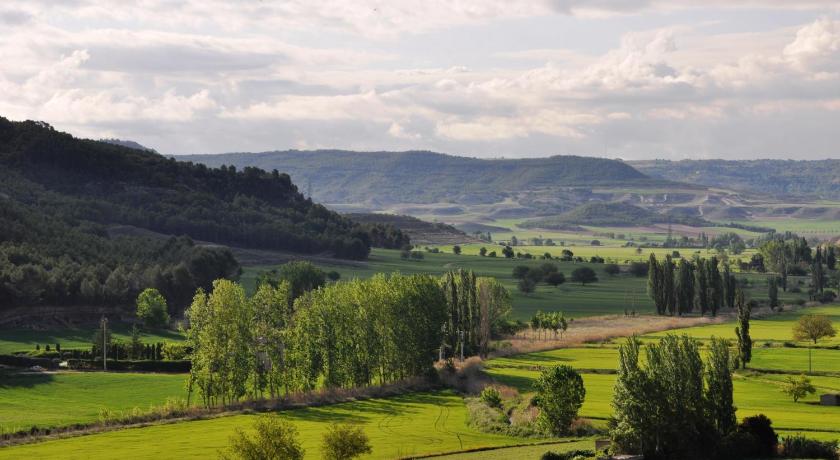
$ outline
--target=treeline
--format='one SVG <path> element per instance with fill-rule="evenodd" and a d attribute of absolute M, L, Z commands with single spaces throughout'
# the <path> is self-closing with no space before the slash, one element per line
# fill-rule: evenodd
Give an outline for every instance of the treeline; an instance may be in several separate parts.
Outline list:
<path fill-rule="evenodd" d="M 406 238 L 399 230 L 380 225 L 361 226 L 302 196 L 287 174 L 253 168 L 238 171 L 233 167 L 209 168 L 203 165 L 181 162 L 153 153 L 100 142 L 78 139 L 38 122 L 12 122 L 0 117 L 0 165 L 4 169 L 2 191 L 11 200 L 26 204 L 34 211 L 48 212 L 70 227 L 85 221 L 107 224 L 131 225 L 167 234 L 188 235 L 195 239 L 245 247 L 286 250 L 305 253 L 331 252 L 340 258 L 365 259 L 372 245 L 399 247 L 405 244 Z"/>
<path fill-rule="evenodd" d="M 648 265 L 648 293 L 653 300 L 658 315 L 682 315 L 698 310 L 701 316 L 708 313 L 714 317 L 721 308 L 734 308 L 738 284 L 727 263 L 721 264 L 715 256 L 708 259 L 696 258 L 692 261 L 682 258 L 676 264 L 669 254 L 661 262 L 651 253 Z"/>
<path fill-rule="evenodd" d="M 472 272 L 458 271 L 439 279 L 426 275 L 378 275 L 370 279 L 335 283 L 295 294 L 295 280 L 286 278 L 261 284 L 254 295 L 249 299 L 241 285 L 221 279 L 214 283 L 212 292 L 198 291 L 187 313 L 190 325 L 187 331 L 188 344 L 193 350 L 189 389 L 199 393 L 206 405 L 231 403 L 247 396 L 258 398 L 268 393 L 273 397 L 290 392 L 310 390 L 320 386 L 347 388 L 386 383 L 427 374 L 437 359 L 485 351 L 494 328 L 499 327 L 510 309 L 509 295 L 494 279 L 477 278 Z"/>

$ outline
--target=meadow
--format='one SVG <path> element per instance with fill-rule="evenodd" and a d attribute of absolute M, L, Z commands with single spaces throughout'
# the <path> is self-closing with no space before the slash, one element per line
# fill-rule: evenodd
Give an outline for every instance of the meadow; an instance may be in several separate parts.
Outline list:
<path fill-rule="evenodd" d="M 4 373 L 0 369 L 0 432 L 13 432 L 29 428 L 34 425 L 43 428 L 98 421 L 100 409 L 104 407 L 114 411 L 129 411 L 136 407 L 143 410 L 163 404 L 169 398 L 186 398 L 186 374 L 118 373 L 86 372 L 27 373 Z"/>
<path fill-rule="evenodd" d="M 370 439 L 374 452 L 366 459 L 390 459 L 414 455 L 453 452 L 473 448 L 524 444 L 529 440 L 479 432 L 466 425 L 467 413 L 461 397 L 450 392 L 412 394 L 385 399 L 376 399 L 286 411 L 279 413 L 297 426 L 307 458 L 320 458 L 321 435 L 331 423 L 352 423 L 361 425 Z M 256 415 L 238 415 L 210 419 L 127 429 L 99 434 L 0 449 L 0 459 L 35 458 L 89 459 L 106 458 L 124 458 L 145 459 L 168 458 L 201 459 L 215 456 L 228 445 L 228 440 L 235 428 L 249 428 Z M 549 448 L 538 447 L 538 451 L 543 452 Z"/>

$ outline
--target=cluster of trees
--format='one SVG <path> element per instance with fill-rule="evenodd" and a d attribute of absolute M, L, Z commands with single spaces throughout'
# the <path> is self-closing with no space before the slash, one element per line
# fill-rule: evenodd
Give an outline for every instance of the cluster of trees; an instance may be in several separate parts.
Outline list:
<path fill-rule="evenodd" d="M 438 358 L 485 351 L 495 325 L 501 324 L 510 310 L 509 295 L 494 279 L 476 277 L 472 272 L 450 272 L 442 280 L 426 275 L 378 275 L 370 279 L 328 284 L 299 282 L 312 278 L 298 265 L 295 278 L 283 275 L 273 282 L 263 282 L 252 297 L 248 297 L 241 285 L 227 280 L 217 280 L 208 294 L 200 288 L 186 314 L 191 326 L 187 331 L 188 344 L 193 350 L 189 386 L 191 395 L 196 388 L 206 405 L 232 403 L 247 395 L 260 398 L 267 392 L 273 397 L 287 392 L 312 390 L 317 386 L 345 388 L 385 383 L 426 374 Z"/>
<path fill-rule="evenodd" d="M 640 365 L 641 342 L 634 336 L 619 348 L 619 366 L 612 404 L 614 412 L 609 422 L 610 438 L 620 452 L 644 454 L 645 458 L 672 458 L 676 459 L 711 458 L 726 453 L 726 441 L 736 432 L 736 422 L 728 342 L 721 339 L 712 339 L 707 362 L 701 361 L 699 342 L 687 336 L 666 335 L 660 342 L 645 346 L 646 367 Z"/>
<path fill-rule="evenodd" d="M 654 254 L 650 254 L 648 266 L 648 293 L 653 300 L 658 315 L 681 315 L 689 313 L 697 309 L 702 316 L 708 312 L 714 317 L 722 307 L 734 308 L 738 284 L 728 264 L 724 263 L 722 271 L 716 256 L 709 259 L 696 258 L 692 261 L 681 258 L 678 264 L 668 255 L 660 263 Z"/>
<path fill-rule="evenodd" d="M 514 278 L 518 280 L 518 286 L 519 290 L 525 293 L 533 292 L 537 284 L 542 282 L 555 287 L 566 282 L 565 276 L 554 263 L 547 262 L 535 267 L 523 265 L 515 266 L 512 273 Z"/>
<path fill-rule="evenodd" d="M 511 303 L 509 293 L 495 278 L 478 277 L 471 271 L 458 270 L 446 273 L 441 281 L 442 289 L 446 303 L 447 319 L 443 329 L 443 338 L 439 351 L 441 359 L 464 356 L 477 353 L 486 356 L 491 336 L 495 334 L 511 311 Z"/>
<path fill-rule="evenodd" d="M 559 334 L 562 339 L 562 334 L 568 329 L 569 322 L 564 316 L 562 312 L 547 312 L 537 311 L 533 317 L 529 320 L 529 324 L 532 330 L 538 337 L 547 338 L 547 333 L 552 332 L 555 339 Z"/>

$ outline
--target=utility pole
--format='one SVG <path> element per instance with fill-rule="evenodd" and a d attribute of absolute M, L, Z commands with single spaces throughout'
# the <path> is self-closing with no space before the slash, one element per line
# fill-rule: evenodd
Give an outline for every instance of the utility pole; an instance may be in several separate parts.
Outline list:
<path fill-rule="evenodd" d="M 107 324 L 108 320 L 104 315 L 101 320 L 102 336 L 103 363 L 103 370 L 107 372 Z"/>

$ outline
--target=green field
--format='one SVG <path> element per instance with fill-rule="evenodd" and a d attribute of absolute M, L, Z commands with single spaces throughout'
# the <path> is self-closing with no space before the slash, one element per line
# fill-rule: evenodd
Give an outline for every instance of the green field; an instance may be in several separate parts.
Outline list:
<path fill-rule="evenodd" d="M 137 407 L 145 411 L 151 405 L 162 405 L 169 397 L 186 398 L 185 384 L 186 376 L 182 374 L 155 374 L 84 372 L 37 373 L 23 374 L 7 374 L 0 371 L 0 432 L 11 432 L 36 426 L 49 427 L 96 421 L 103 406 L 115 411 L 126 411 Z"/>
<path fill-rule="evenodd" d="M 647 279 L 624 274 L 610 276 L 603 271 L 604 264 L 595 264 L 552 261 L 567 278 L 567 282 L 556 288 L 541 283 L 533 294 L 519 293 L 512 272 L 516 265 L 538 266 L 546 261 L 536 260 L 495 258 L 472 255 L 445 253 L 424 253 L 424 260 L 401 260 L 399 251 L 394 250 L 374 249 L 368 261 L 363 263 L 335 265 L 318 264 L 323 268 L 340 272 L 342 279 L 370 277 L 377 273 L 400 272 L 404 274 L 425 273 L 441 275 L 447 271 L 460 268 L 474 270 L 478 275 L 495 277 L 511 292 L 513 304 L 513 315 L 515 319 L 528 320 L 537 310 L 548 311 L 563 311 L 567 317 L 580 317 L 613 314 L 623 314 L 625 310 L 635 310 L 641 314 L 652 313 L 654 305 L 646 293 Z M 582 265 L 592 267 L 598 274 L 599 282 L 584 286 L 568 281 L 571 272 Z M 753 283 L 747 291 L 748 297 L 767 298 L 766 276 L 756 274 L 743 274 Z M 241 279 L 247 288 L 253 289 L 258 273 L 274 267 L 246 267 Z M 804 298 L 805 294 L 782 293 L 780 297 L 785 303 Z"/>
<path fill-rule="evenodd" d="M 37 343 L 43 350 L 48 343 L 52 349 L 58 342 L 64 350 L 79 348 L 89 349 L 95 332 L 95 327 L 86 327 L 88 328 L 48 330 L 8 329 L 0 329 L 0 354 L 8 354 L 18 352 L 34 352 Z M 175 341 L 183 341 L 183 336 L 176 331 L 160 330 L 151 332 L 145 331 L 141 332 L 141 338 L 145 343 Z M 130 341 L 130 326 L 118 323 L 113 325 L 111 330 L 113 338 L 126 342 Z"/>
<path fill-rule="evenodd" d="M 308 458 L 320 458 L 321 435 L 330 423 L 336 422 L 361 424 L 370 438 L 373 454 L 364 458 L 377 459 L 391 459 L 404 456 L 453 451 L 482 447 L 523 444 L 523 439 L 478 432 L 466 426 L 467 413 L 461 397 L 449 392 L 427 394 L 414 394 L 386 399 L 378 399 L 280 412 L 283 416 L 294 422 L 298 429 Z M 111 458 L 153 459 L 166 458 L 214 458 L 219 450 L 227 446 L 229 437 L 236 427 L 250 427 L 255 415 L 240 415 L 213 419 L 137 428 L 8 448 L 0 448 L 0 459 L 39 458 L 84 459 Z"/>

